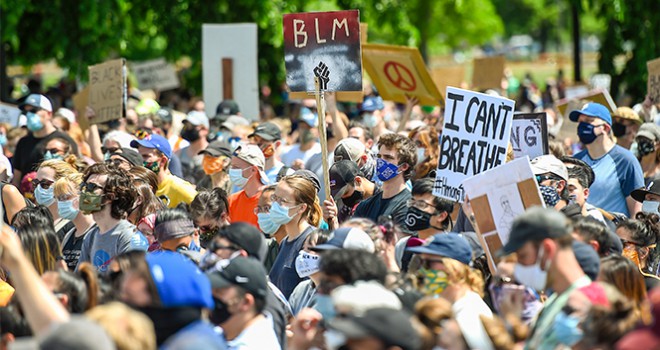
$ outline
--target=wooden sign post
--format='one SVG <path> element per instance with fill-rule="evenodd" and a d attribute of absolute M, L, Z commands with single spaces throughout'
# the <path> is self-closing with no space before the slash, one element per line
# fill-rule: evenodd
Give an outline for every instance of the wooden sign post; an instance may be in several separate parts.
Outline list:
<path fill-rule="evenodd" d="M 321 150 L 323 174 L 323 185 L 325 188 L 326 200 L 330 198 L 330 186 L 329 173 L 328 152 L 325 115 L 326 115 L 325 109 L 325 92 L 320 90 L 321 84 L 321 79 L 317 76 L 315 79 L 315 94 L 317 106 L 319 124 L 319 137 L 321 146 Z"/>

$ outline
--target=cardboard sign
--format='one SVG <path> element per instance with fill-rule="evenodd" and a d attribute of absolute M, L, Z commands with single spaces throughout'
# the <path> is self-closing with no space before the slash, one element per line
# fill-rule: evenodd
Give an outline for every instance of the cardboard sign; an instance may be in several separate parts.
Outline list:
<path fill-rule="evenodd" d="M 660 103 L 660 58 L 658 58 L 647 62 L 648 75 L 647 84 L 647 92 L 651 101 L 655 104 Z"/>
<path fill-rule="evenodd" d="M 477 90 L 496 89 L 500 89 L 504 76 L 505 60 L 505 56 L 497 56 L 493 57 L 474 58 L 473 65 L 472 89 Z"/>
<path fill-rule="evenodd" d="M 577 109 L 581 109 L 583 105 L 589 102 L 595 102 L 604 105 L 613 114 L 617 108 L 616 105 L 607 90 L 592 90 L 586 94 L 570 99 L 566 98 L 556 102 L 556 106 L 558 110 L 564 117 L 568 118 L 568 113 L 573 110 Z"/>
<path fill-rule="evenodd" d="M 390 45 L 368 44 L 363 46 L 363 63 L 366 70 L 383 99 L 406 104 L 406 96 L 417 97 L 421 105 L 433 106 L 444 105 L 443 98 L 431 77 L 417 48 Z"/>
<path fill-rule="evenodd" d="M 138 87 L 143 90 L 153 89 L 154 90 L 163 91 L 178 88 L 180 83 L 176 73 L 175 67 L 167 62 L 164 58 L 159 58 L 159 59 L 136 63 L 131 64 L 132 71 L 136 76 L 138 83 Z"/>
<path fill-rule="evenodd" d="M 93 66 L 89 66 L 89 106 L 95 111 L 95 117 L 90 120 L 90 123 L 95 124 L 122 118 L 125 116 L 125 110 L 127 95 L 127 88 L 126 79 L 127 73 L 124 59 L 118 59 L 109 61 Z"/>
<path fill-rule="evenodd" d="M 462 202 L 465 194 L 462 185 L 463 180 L 504 163 L 511 131 L 515 102 L 505 98 L 492 96 L 452 87 L 447 87 L 447 93 L 443 133 L 440 139 L 440 155 L 433 194 L 450 200 Z"/>
<path fill-rule="evenodd" d="M 256 23 L 245 23 L 241 24 L 202 24 L 202 71 L 203 95 L 205 103 L 205 111 L 209 117 L 215 116 L 217 106 L 225 99 L 230 99 L 237 102 L 242 116 L 253 121 L 259 121 L 259 91 L 258 68 L 257 27 Z"/>
<path fill-rule="evenodd" d="M 0 103 L 0 123 L 6 123 L 13 127 L 18 126 L 19 122 L 20 115 L 22 114 L 21 110 L 17 106 L 13 105 L 4 103 Z"/>
<path fill-rule="evenodd" d="M 513 220 L 527 209 L 533 206 L 540 206 L 544 205 L 539 189 L 531 168 L 528 157 L 523 157 L 497 167 L 465 180 L 463 184 L 466 193 L 470 199 L 470 203 L 477 225 L 476 229 L 485 241 L 484 248 L 492 270 L 496 266 L 498 261 L 495 257 L 495 253 L 505 245 L 508 241 Z"/>
<path fill-rule="evenodd" d="M 610 91 L 612 77 L 608 74 L 595 74 L 591 77 L 590 81 L 590 85 L 592 89 L 597 89 Z"/>
<path fill-rule="evenodd" d="M 81 129 L 86 130 L 89 128 L 89 121 L 86 117 L 86 108 L 89 104 L 89 86 L 86 87 L 74 95 L 73 95 L 72 99 L 74 106 L 76 114 L 76 119 Z"/>
<path fill-rule="evenodd" d="M 520 113 L 514 114 L 511 132 L 511 142 L 515 158 L 520 158 L 526 156 L 532 159 L 541 155 L 548 154 L 548 138 L 547 113 L 538 113 L 524 114 Z"/>
<path fill-rule="evenodd" d="M 361 56 L 359 10 L 348 11 L 320 12 L 285 14 L 283 18 L 284 46 L 284 56 L 286 71 L 286 81 L 290 90 L 294 92 L 315 92 L 314 77 L 320 77 L 320 91 L 362 91 L 362 61 Z"/>
<path fill-rule="evenodd" d="M 442 95 L 442 96 L 446 96 L 446 90 L 448 86 L 461 86 L 465 81 L 465 66 L 452 66 L 450 67 L 444 67 L 436 68 L 431 71 L 432 78 L 437 87 Z"/>

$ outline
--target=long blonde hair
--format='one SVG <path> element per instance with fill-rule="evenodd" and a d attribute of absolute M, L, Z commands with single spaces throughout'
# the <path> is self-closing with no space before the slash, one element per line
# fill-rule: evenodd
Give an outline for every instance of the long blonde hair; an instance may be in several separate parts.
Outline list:
<path fill-rule="evenodd" d="M 77 193 L 79 187 L 82 182 L 82 173 L 73 173 L 75 174 L 66 175 L 61 177 L 54 182 L 54 193 L 55 197 L 57 197 L 65 194 L 72 195 Z"/>
<path fill-rule="evenodd" d="M 442 261 L 446 269 L 447 277 L 450 283 L 457 284 L 462 284 L 468 286 L 473 292 L 477 293 L 480 297 L 484 297 L 484 281 L 481 272 L 453 259 L 444 257 Z"/>
<path fill-rule="evenodd" d="M 57 180 L 62 177 L 69 176 L 73 176 L 79 173 L 76 167 L 72 163 L 65 161 L 57 159 L 50 159 L 52 160 L 47 160 L 40 163 L 39 169 L 44 168 L 52 168 L 55 172 L 54 180 Z"/>
<path fill-rule="evenodd" d="M 305 218 L 310 225 L 317 227 L 320 225 L 322 214 L 322 210 L 320 205 L 320 201 L 317 195 L 316 189 L 310 180 L 298 175 L 292 175 L 281 178 L 281 182 L 285 183 L 294 190 L 294 197 L 296 202 L 306 204 L 307 208 L 301 217 L 301 219 Z"/>

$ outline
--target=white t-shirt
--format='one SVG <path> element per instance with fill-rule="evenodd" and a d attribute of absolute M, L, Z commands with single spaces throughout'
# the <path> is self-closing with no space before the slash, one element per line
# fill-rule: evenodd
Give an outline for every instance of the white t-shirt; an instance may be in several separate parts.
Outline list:
<path fill-rule="evenodd" d="M 451 308 L 453 312 L 469 348 L 474 349 L 486 350 L 493 349 L 493 345 L 484 328 L 479 316 L 482 315 L 492 318 L 493 315 L 491 310 L 479 295 L 469 290 L 465 295 L 454 303 Z"/>
<path fill-rule="evenodd" d="M 245 329 L 234 339 L 230 341 L 227 341 L 227 350 L 281 350 L 281 348 L 273 327 L 272 321 L 263 316 Z M 221 331 L 223 337 L 225 336 L 220 327 L 215 328 Z"/>

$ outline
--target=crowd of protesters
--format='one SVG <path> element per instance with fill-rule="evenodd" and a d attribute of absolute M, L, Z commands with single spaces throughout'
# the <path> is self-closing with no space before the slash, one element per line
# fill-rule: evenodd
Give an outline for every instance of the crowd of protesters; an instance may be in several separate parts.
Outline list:
<path fill-rule="evenodd" d="M 213 115 L 206 115 L 204 102 L 173 91 L 161 93 L 157 102 L 132 89 L 125 117 L 83 129 L 77 121 L 96 117 L 89 106 L 83 116 L 66 109 L 72 101 L 55 88 L 43 93 L 32 83 L 33 91 L 17 101 L 23 113 L 18 126 L 0 125 L 0 200 L 3 224 L 0 234 L 0 349 L 24 346 L 47 349 L 358 349 L 363 350 L 508 349 L 660 349 L 660 159 L 660 106 L 648 101 L 613 111 L 593 101 L 562 116 L 553 105 L 564 96 L 565 83 L 549 80 L 543 92 L 527 77 L 521 82 L 509 73 L 500 90 L 487 92 L 515 98 L 517 111 L 547 111 L 551 153 L 530 161 L 545 207 L 533 207 L 513 219 L 507 244 L 487 255 L 468 198 L 463 205 L 433 196 L 444 110 L 419 106 L 412 97 L 404 106 L 383 100 L 366 81 L 362 104 L 339 103 L 331 92 L 326 99 L 326 137 L 319 136 L 318 105 L 312 100 L 289 101 L 275 110 L 263 95 L 260 116 L 244 115 L 236 101 L 222 100 Z M 324 172 L 320 140 L 327 138 L 329 173 Z M 573 130 L 573 141 L 555 139 L 560 128 Z"/>

